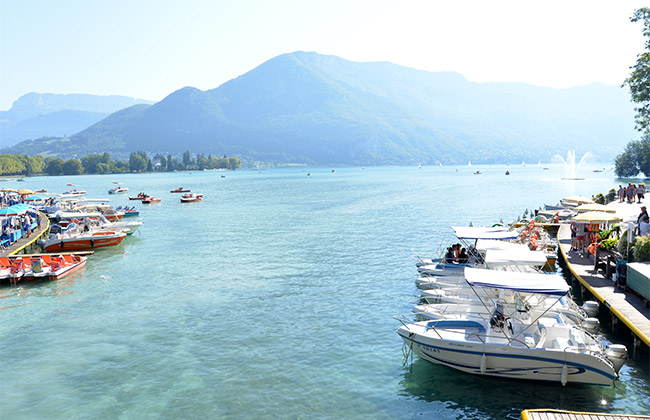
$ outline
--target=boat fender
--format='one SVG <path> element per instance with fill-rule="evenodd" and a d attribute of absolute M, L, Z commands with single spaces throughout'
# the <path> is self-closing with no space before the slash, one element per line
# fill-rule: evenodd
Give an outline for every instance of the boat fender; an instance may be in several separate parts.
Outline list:
<path fill-rule="evenodd" d="M 568 368 L 566 364 L 562 367 L 561 376 L 561 380 L 562 386 L 565 386 L 568 381 Z"/>
<path fill-rule="evenodd" d="M 63 239 L 60 243 L 60 248 L 63 249 L 64 247 L 64 243 Z"/>
<path fill-rule="evenodd" d="M 94 248 L 94 238 L 91 238 L 90 241 L 91 248 Z"/>
<path fill-rule="evenodd" d="M 483 354 L 480 360 L 480 370 L 481 374 L 485 374 L 487 366 L 487 356 L 484 354 Z"/>

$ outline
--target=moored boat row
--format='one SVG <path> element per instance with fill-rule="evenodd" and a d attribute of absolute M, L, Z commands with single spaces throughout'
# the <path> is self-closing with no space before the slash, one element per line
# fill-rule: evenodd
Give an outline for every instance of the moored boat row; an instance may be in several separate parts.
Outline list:
<path fill-rule="evenodd" d="M 557 382 L 562 384 L 575 383 L 610 385 L 617 379 L 618 372 L 627 359 L 627 349 L 622 345 L 613 344 L 605 345 L 598 333 L 599 323 L 592 312 L 588 313 L 584 310 L 594 308 L 590 303 L 581 308 L 571 299 L 569 286 L 559 274 L 543 272 L 540 268 L 548 263 L 546 254 L 528 240 L 530 231 L 522 235 L 524 229 L 518 231 L 497 226 L 489 228 L 452 228 L 461 244 L 454 244 L 442 258 L 419 259 L 416 266 L 420 276 L 415 284 L 422 290 L 422 303 L 415 306 L 412 313 L 396 316 L 402 325 L 397 331 L 409 351 L 430 362 L 445 365 L 467 373 L 508 378 Z M 537 230 L 537 238 L 545 237 L 541 230 Z"/>

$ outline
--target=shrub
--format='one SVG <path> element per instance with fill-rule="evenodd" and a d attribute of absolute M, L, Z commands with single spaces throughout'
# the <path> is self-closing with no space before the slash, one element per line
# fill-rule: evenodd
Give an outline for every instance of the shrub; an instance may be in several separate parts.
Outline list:
<path fill-rule="evenodd" d="M 623 257 L 625 259 L 632 262 L 634 254 L 633 255 L 635 244 L 636 238 L 634 237 L 634 233 L 627 230 L 622 232 L 622 233 L 616 247 Z M 632 241 L 628 244 L 627 238 L 629 233 L 632 237 Z"/>
<path fill-rule="evenodd" d="M 643 262 L 646 261 L 650 261 L 650 236 L 641 236 L 637 238 L 634 249 L 634 255 L 635 261 L 639 261 Z"/>
<path fill-rule="evenodd" d="M 607 195 L 607 200 L 608 202 L 612 202 L 616 199 L 617 195 L 617 191 L 613 188 L 611 189 L 610 189 Z"/>
<path fill-rule="evenodd" d="M 605 198 L 603 194 L 602 193 L 598 193 L 594 198 L 594 201 L 599 204 L 605 204 Z"/>

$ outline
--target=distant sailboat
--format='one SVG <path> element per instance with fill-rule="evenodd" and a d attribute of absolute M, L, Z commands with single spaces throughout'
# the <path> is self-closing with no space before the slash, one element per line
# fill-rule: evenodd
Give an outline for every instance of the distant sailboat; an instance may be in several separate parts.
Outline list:
<path fill-rule="evenodd" d="M 468 162 L 468 167 L 469 167 L 473 166 L 471 165 L 471 161 Z"/>
<path fill-rule="evenodd" d="M 421 165 L 422 164 L 418 163 L 418 169 L 421 169 Z"/>
<path fill-rule="evenodd" d="M 525 163 L 526 162 L 522 161 L 522 167 L 525 167 Z"/>
<path fill-rule="evenodd" d="M 538 161 L 538 166 L 541 166 L 541 161 L 542 160 Z"/>
<path fill-rule="evenodd" d="M 439 161 L 439 166 L 442 167 L 443 166 Z"/>

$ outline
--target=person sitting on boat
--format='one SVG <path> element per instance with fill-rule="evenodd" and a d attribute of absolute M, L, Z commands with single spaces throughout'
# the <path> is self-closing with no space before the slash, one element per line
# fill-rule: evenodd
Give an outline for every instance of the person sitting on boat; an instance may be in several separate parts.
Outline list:
<path fill-rule="evenodd" d="M 454 250 L 452 247 L 448 247 L 447 249 L 447 253 L 445 255 L 444 259 L 444 263 L 453 263 L 455 260 Z"/>
<path fill-rule="evenodd" d="M 462 248 L 459 254 L 458 258 L 458 262 L 462 264 L 467 264 L 469 261 L 469 257 L 465 248 Z"/>

